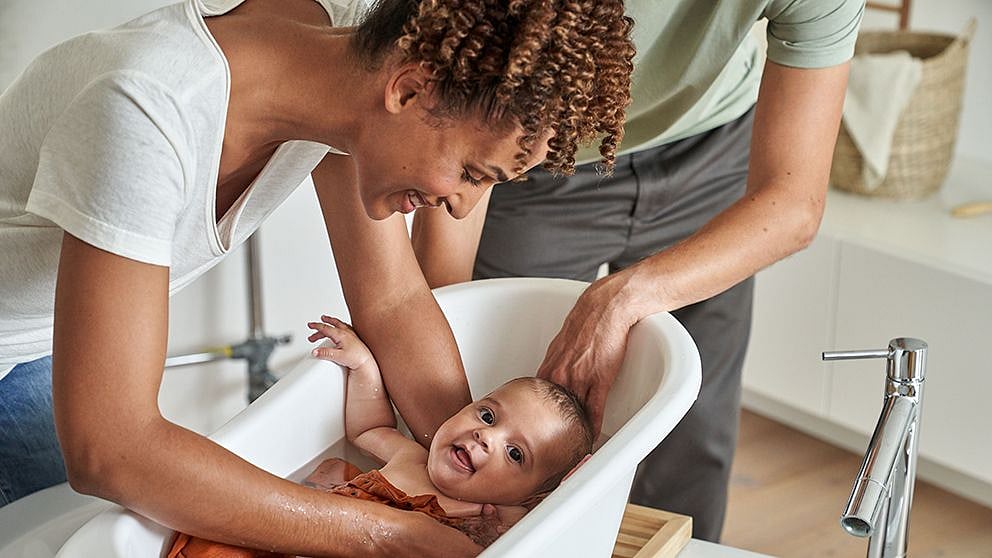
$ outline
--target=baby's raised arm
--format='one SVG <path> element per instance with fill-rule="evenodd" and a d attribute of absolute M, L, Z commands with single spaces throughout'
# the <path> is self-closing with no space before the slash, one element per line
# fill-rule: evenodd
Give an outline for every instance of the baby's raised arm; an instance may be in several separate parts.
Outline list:
<path fill-rule="evenodd" d="M 348 372 L 345 411 L 346 436 L 355 446 L 384 463 L 389 462 L 398 451 L 416 449 L 425 451 L 420 445 L 405 436 L 396 429 L 396 418 L 376 361 L 368 348 L 349 325 L 336 318 L 324 315 L 321 322 L 310 322 L 307 326 L 316 331 L 308 339 L 312 342 L 324 338 L 330 339 L 337 347 L 323 346 L 313 350 L 315 358 L 332 361 L 346 368 Z"/>

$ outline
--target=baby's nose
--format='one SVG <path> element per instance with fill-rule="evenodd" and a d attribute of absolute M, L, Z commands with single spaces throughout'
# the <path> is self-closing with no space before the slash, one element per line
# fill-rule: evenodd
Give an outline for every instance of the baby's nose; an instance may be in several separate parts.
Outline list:
<path fill-rule="evenodd" d="M 489 448 L 489 444 L 487 438 L 480 429 L 476 429 L 473 433 L 474 438 L 479 445 L 483 447 L 483 449 L 488 450 Z"/>

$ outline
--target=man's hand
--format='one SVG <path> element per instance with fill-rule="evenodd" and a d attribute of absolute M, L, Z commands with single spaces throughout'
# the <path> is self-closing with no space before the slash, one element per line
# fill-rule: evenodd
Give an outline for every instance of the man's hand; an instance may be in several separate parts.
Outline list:
<path fill-rule="evenodd" d="M 538 376 L 558 383 L 572 390 L 587 405 L 597 437 L 601 429 L 605 404 L 610 389 L 624 360 L 629 330 L 637 320 L 631 317 L 638 309 L 628 294 L 626 284 L 628 271 L 624 271 L 602 278 L 591 285 L 579 298 L 565 320 L 561 329 L 549 346 L 544 361 L 538 371 Z"/>

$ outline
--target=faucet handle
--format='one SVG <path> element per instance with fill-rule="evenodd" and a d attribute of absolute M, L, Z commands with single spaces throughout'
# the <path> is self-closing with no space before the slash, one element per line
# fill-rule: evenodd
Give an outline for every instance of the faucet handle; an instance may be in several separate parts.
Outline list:
<path fill-rule="evenodd" d="M 890 349 L 882 349 L 880 350 L 861 350 L 839 351 L 826 351 L 822 353 L 822 360 L 826 361 L 841 360 L 867 359 L 880 358 L 889 358 L 891 354 Z"/>
<path fill-rule="evenodd" d="M 881 358 L 887 359 L 887 376 L 894 381 L 922 381 L 924 377 L 926 358 L 928 347 L 926 342 L 916 338 L 895 338 L 890 341 L 887 349 L 875 350 L 827 351 L 822 353 L 822 360 L 826 361 Z"/>

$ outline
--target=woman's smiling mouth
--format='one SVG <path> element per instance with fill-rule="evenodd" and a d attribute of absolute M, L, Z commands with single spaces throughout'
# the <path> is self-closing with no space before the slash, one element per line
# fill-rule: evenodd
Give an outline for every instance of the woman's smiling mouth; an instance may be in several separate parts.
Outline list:
<path fill-rule="evenodd" d="M 429 203 L 425 196 L 416 190 L 407 190 L 398 210 L 402 213 L 408 214 L 422 207 L 436 207 L 436 205 Z"/>

